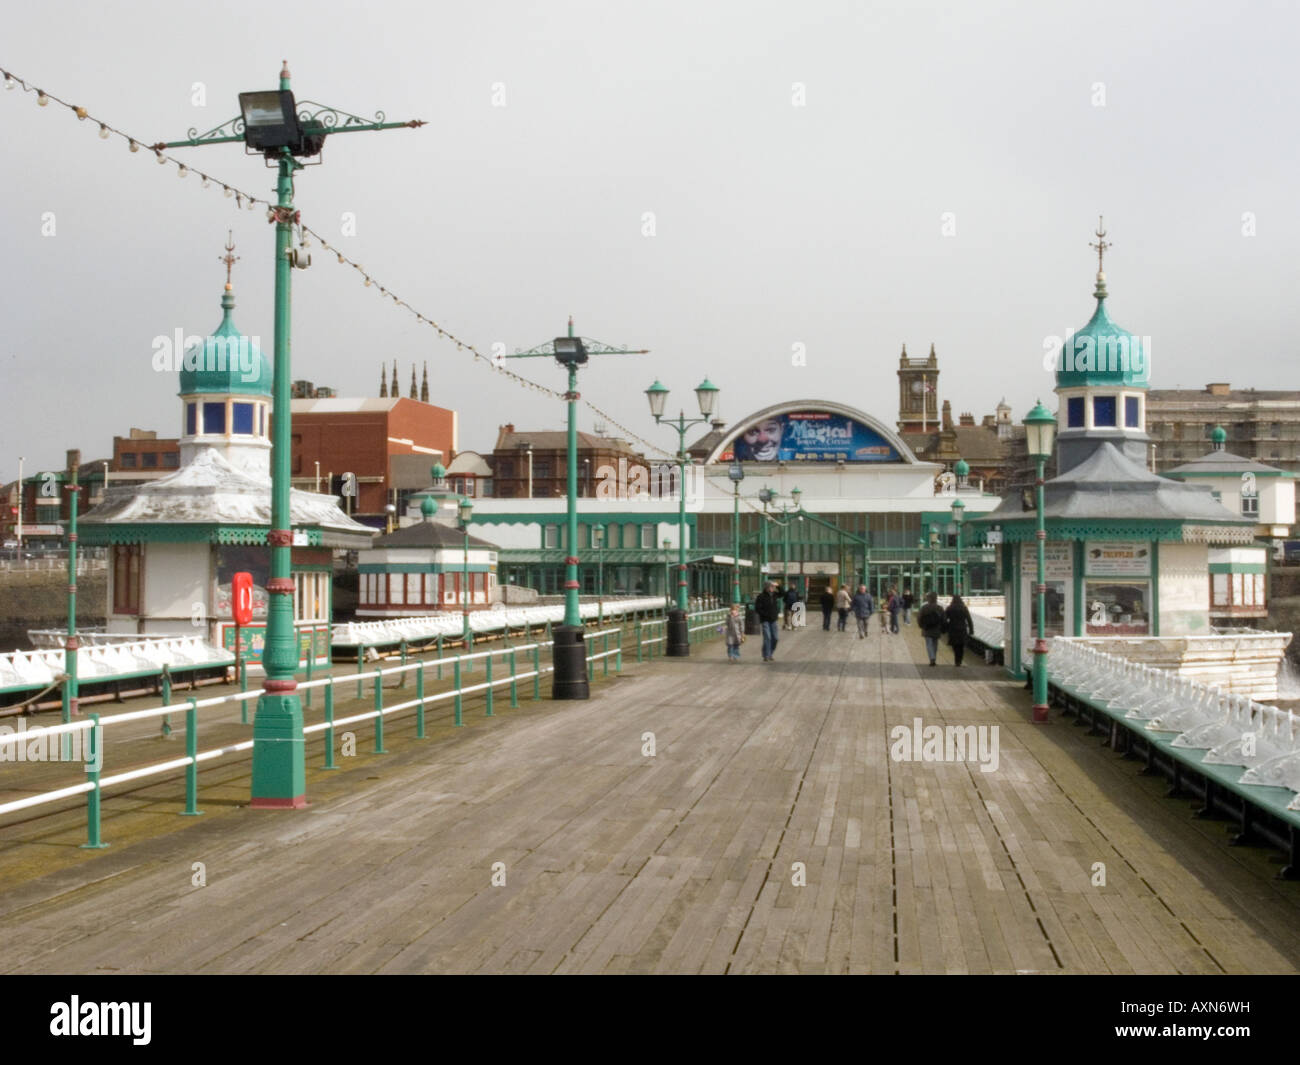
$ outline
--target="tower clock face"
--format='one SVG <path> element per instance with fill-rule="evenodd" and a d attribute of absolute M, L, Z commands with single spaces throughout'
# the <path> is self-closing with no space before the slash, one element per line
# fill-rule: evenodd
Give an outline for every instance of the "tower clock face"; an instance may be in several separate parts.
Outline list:
<path fill-rule="evenodd" d="M 914 380 L 911 385 L 911 391 L 915 394 L 919 395 L 923 389 L 923 383 L 919 380 Z"/>

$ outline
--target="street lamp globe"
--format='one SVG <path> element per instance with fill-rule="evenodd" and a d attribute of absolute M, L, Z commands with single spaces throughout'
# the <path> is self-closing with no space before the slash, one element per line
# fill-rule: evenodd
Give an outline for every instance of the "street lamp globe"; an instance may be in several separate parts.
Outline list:
<path fill-rule="evenodd" d="M 737 485 L 743 480 L 745 475 L 742 465 L 739 460 L 734 460 L 730 466 L 728 472 L 728 476 L 731 481 Z"/>
<path fill-rule="evenodd" d="M 791 498 L 795 507 L 799 507 L 802 493 L 798 487 L 796 487 L 791 490 Z"/>
<path fill-rule="evenodd" d="M 707 378 L 695 389 L 701 415 L 706 418 L 710 418 L 714 411 L 719 390 L 717 386 L 713 385 Z"/>
<path fill-rule="evenodd" d="M 1056 418 L 1038 401 L 1035 406 L 1024 419 L 1028 454 L 1031 458 L 1044 460 L 1050 457 L 1052 451 L 1056 429 Z"/>
<path fill-rule="evenodd" d="M 466 497 L 461 497 L 458 502 L 457 509 L 459 523 L 463 527 L 467 526 L 471 520 L 473 506 L 473 502 Z"/>
<path fill-rule="evenodd" d="M 657 421 L 662 417 L 669 390 L 657 380 L 645 391 L 652 415 Z"/>
<path fill-rule="evenodd" d="M 955 524 L 961 525 L 964 519 L 964 511 L 965 505 L 961 499 L 954 499 L 951 505 L 952 516 Z"/>

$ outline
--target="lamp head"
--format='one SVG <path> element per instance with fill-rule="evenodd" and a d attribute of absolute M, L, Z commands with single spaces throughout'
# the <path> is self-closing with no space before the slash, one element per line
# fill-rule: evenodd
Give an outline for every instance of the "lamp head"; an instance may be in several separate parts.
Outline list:
<path fill-rule="evenodd" d="M 701 415 L 706 418 L 711 417 L 715 408 L 717 395 L 720 390 L 706 378 L 695 390 Z"/>
<path fill-rule="evenodd" d="M 645 391 L 652 415 L 658 421 L 663 414 L 669 390 L 657 380 Z"/>

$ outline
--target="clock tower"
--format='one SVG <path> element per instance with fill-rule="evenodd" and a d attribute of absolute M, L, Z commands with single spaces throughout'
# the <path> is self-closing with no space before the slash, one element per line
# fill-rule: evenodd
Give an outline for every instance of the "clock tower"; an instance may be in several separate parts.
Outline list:
<path fill-rule="evenodd" d="M 917 433 L 939 428 L 937 382 L 939 371 L 933 343 L 928 357 L 923 359 L 908 358 L 905 344 L 900 355 L 898 374 L 899 382 L 899 407 L 898 430 L 902 433 Z"/>

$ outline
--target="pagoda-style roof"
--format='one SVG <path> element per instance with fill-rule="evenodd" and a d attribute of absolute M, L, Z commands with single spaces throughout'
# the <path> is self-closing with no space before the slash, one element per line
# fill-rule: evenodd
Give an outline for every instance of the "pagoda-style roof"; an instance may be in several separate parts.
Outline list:
<path fill-rule="evenodd" d="M 375 539 L 369 546 L 376 549 L 393 548 L 406 548 L 425 549 L 448 548 L 463 549 L 466 535 L 458 528 L 441 522 L 425 520 L 399 529 Z M 471 547 L 498 550 L 498 545 L 471 534 L 468 539 Z"/>
<path fill-rule="evenodd" d="M 1165 476 L 1173 478 L 1190 477 L 1236 477 L 1248 472 L 1258 477 L 1278 477 L 1295 478 L 1295 474 L 1269 466 L 1246 457 L 1240 456 L 1221 450 L 1214 450 L 1187 463 L 1165 471 Z"/>
<path fill-rule="evenodd" d="M 1255 520 L 1235 514 L 1214 498 L 1207 486 L 1184 483 L 1154 474 L 1131 461 L 1110 442 L 1102 442 L 1090 456 L 1060 476 L 1044 483 L 1044 515 L 1050 538 L 1098 538 L 1143 535 L 1153 539 L 1195 542 L 1250 543 L 1253 539 Z M 1035 512 L 1024 509 L 1020 497 L 1007 498 L 994 511 L 968 520 L 967 525 L 1003 525 L 1008 540 L 1032 540 Z"/>
<path fill-rule="evenodd" d="M 109 488 L 105 500 L 78 519 L 82 541 L 88 544 L 209 540 L 218 543 L 263 543 L 271 525 L 271 480 L 236 469 L 215 448 L 199 448 L 193 459 L 178 471 L 152 481 Z M 290 491 L 290 524 L 293 529 L 308 531 L 309 545 L 354 548 L 368 546 L 374 531 L 345 515 L 335 497 L 295 490 Z"/>

